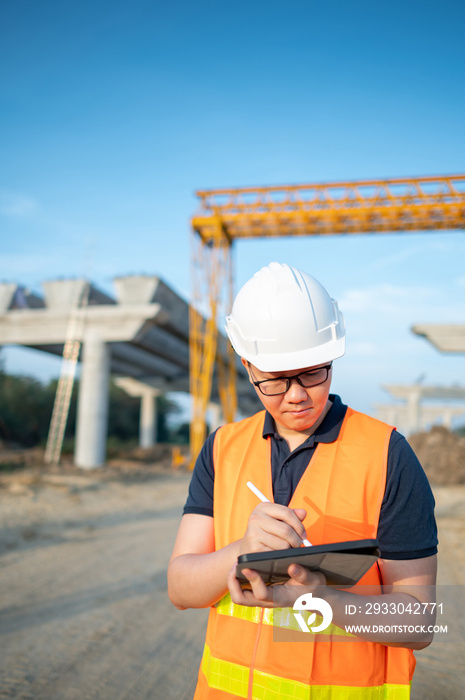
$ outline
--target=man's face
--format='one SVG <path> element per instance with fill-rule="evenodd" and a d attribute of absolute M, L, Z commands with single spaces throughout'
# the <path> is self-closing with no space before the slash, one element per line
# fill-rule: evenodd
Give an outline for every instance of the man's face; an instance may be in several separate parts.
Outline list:
<path fill-rule="evenodd" d="M 273 417 L 277 425 L 291 432 L 303 432 L 309 430 L 318 420 L 322 414 L 327 404 L 330 388 L 332 373 L 331 367 L 327 373 L 326 381 L 316 386 L 307 388 L 299 384 L 296 379 L 291 379 L 289 388 L 285 393 L 271 396 L 264 395 L 256 385 L 255 387 L 257 394 L 265 408 Z M 314 371 L 327 365 L 320 365 L 287 372 L 262 372 L 242 358 L 242 362 L 248 371 L 251 383 L 264 380 L 285 377 L 290 378 L 305 372 Z"/>

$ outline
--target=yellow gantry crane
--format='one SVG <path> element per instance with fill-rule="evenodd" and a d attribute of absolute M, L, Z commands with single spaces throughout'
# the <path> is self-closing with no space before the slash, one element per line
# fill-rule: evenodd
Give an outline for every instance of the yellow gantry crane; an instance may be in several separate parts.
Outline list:
<path fill-rule="evenodd" d="M 233 421 L 236 409 L 234 352 L 228 346 L 220 352 L 218 341 L 218 321 L 228 313 L 232 304 L 234 275 L 232 253 L 234 241 L 248 238 L 419 231 L 465 228 L 465 175 L 405 178 L 299 185 L 202 190 L 196 193 L 200 200 L 200 210 L 192 217 L 192 290 L 190 328 L 190 387 L 193 400 L 193 417 L 191 425 L 191 458 L 195 459 L 205 439 L 205 416 L 211 392 L 214 367 L 217 359 L 219 389 L 225 421 Z"/>

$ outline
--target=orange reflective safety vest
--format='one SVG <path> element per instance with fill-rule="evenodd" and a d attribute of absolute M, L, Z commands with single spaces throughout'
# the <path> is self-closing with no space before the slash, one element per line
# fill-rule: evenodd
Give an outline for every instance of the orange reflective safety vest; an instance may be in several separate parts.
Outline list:
<path fill-rule="evenodd" d="M 415 664 L 412 650 L 363 641 L 332 625 L 320 636 L 300 633 L 291 609 L 268 609 L 235 605 L 228 594 L 210 609 L 204 652 L 200 668 L 195 700 L 213 700 L 239 697 L 264 700 L 404 700 L 410 697 L 410 686 Z M 385 488 L 388 445 L 392 427 L 348 408 L 337 440 L 332 443 L 319 443 L 312 458 L 293 495 L 289 507 L 306 509 L 304 524 L 308 538 L 314 545 L 376 537 L 380 510 Z M 214 491 L 215 548 L 219 549 L 244 536 L 250 512 L 257 506 L 257 497 L 245 486 L 249 479 L 273 502 L 270 440 L 263 439 L 264 410 L 251 418 L 221 427 L 215 436 L 214 449 L 215 480 Z M 380 574 L 376 563 L 357 584 L 374 586 L 380 593 Z M 286 641 L 277 641 L 277 632 L 287 634 Z"/>

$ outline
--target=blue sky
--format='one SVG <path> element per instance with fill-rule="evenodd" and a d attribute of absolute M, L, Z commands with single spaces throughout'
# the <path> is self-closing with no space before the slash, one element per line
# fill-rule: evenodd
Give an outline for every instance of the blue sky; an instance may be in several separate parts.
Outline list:
<path fill-rule="evenodd" d="M 42 280 L 89 274 L 96 285 L 113 294 L 113 277 L 135 273 L 160 275 L 187 299 L 189 295 L 189 220 L 197 208 L 196 188 L 288 184 L 402 176 L 464 173 L 464 4 L 458 0 L 441 2 L 301 2 L 150 2 L 143 0 L 2 0 L 0 10 L 0 277 L 40 292 Z M 355 408 L 371 412 L 375 403 L 390 401 L 381 384 L 411 382 L 426 373 L 425 383 L 464 383 L 465 357 L 441 354 L 409 330 L 413 322 L 465 322 L 465 237 L 463 231 L 407 234 L 246 241 L 235 249 L 237 288 L 262 266 L 275 259 L 301 267 L 322 281 L 345 313 L 348 336 L 347 354 L 335 368 L 334 388 Z M 2 353 L 7 370 L 47 379 L 59 371 L 59 362 L 38 352 L 8 348 Z"/>

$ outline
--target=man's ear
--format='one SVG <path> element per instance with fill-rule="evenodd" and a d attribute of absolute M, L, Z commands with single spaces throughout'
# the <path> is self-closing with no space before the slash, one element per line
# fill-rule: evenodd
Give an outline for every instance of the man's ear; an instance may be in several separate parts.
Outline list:
<path fill-rule="evenodd" d="M 241 357 L 241 361 L 243 365 L 246 369 L 248 373 L 250 383 L 253 384 L 252 378 L 250 374 L 250 364 L 245 358 Z"/>

